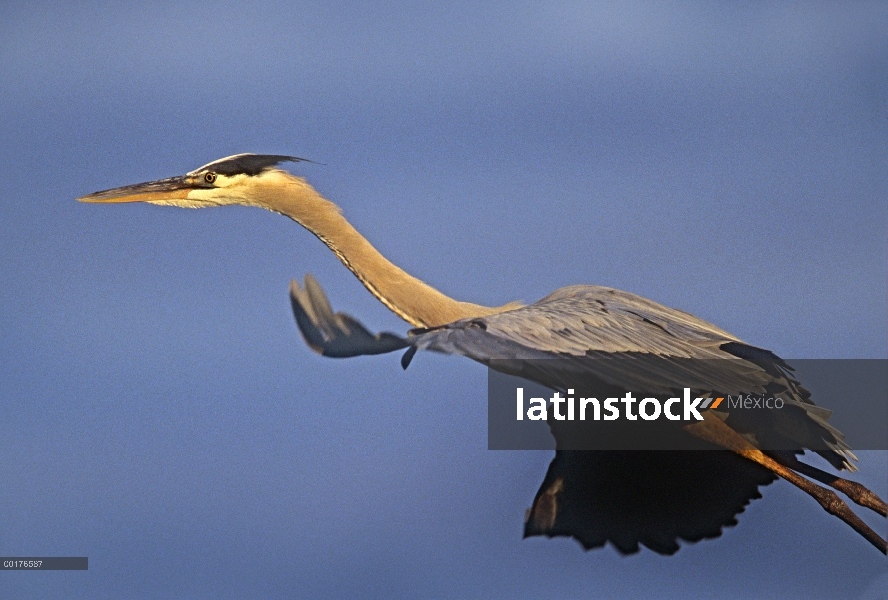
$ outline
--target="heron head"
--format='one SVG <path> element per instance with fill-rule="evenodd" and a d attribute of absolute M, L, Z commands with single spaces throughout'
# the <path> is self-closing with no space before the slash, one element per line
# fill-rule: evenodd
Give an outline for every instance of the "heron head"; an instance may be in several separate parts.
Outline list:
<path fill-rule="evenodd" d="M 275 171 L 271 168 L 282 162 L 299 162 L 307 160 L 298 157 L 279 155 L 239 154 L 214 161 L 184 175 L 100 191 L 78 198 L 81 202 L 106 203 L 145 202 L 153 204 L 193 208 L 250 203 L 249 191 L 263 175 Z"/>

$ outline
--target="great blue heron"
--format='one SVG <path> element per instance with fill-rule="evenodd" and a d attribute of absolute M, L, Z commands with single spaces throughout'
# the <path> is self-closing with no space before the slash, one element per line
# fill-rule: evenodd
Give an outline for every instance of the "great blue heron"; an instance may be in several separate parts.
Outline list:
<path fill-rule="evenodd" d="M 301 162 L 297 156 L 240 154 L 209 163 L 185 175 L 97 192 L 78 199 L 85 202 L 139 202 L 193 208 L 238 204 L 261 207 L 290 217 L 322 240 L 380 302 L 416 328 L 407 339 L 390 334 L 373 335 L 350 316 L 333 313 L 320 287 L 308 276 L 304 290 L 294 280 L 290 292 L 298 324 L 308 344 L 324 355 L 341 357 L 381 353 L 408 347 L 402 362 L 405 366 L 419 348 L 464 355 L 496 368 L 496 359 L 531 360 L 556 356 L 582 362 L 592 356 L 621 354 L 670 359 L 733 359 L 760 376 L 780 378 L 790 389 L 795 408 L 796 426 L 772 431 L 742 431 L 707 410 L 703 420 L 680 426 L 682 431 L 715 450 L 708 452 L 666 451 L 579 451 L 559 449 L 526 517 L 525 535 L 570 535 L 589 548 L 612 542 L 621 553 L 637 552 L 640 544 L 667 555 L 679 549 L 678 539 L 693 541 L 718 536 L 751 499 L 760 497 L 757 488 L 779 476 L 802 489 L 884 553 L 887 543 L 852 512 L 836 494 L 801 476 L 800 472 L 845 493 L 852 500 L 885 516 L 886 504 L 865 487 L 798 462 L 796 455 L 810 448 L 839 469 L 852 469 L 853 456 L 839 433 L 825 422 L 829 413 L 814 406 L 777 356 L 746 344 L 730 334 L 698 318 L 628 293 L 595 286 L 566 287 L 529 306 L 513 303 L 494 308 L 454 300 L 388 262 L 342 215 L 338 207 L 324 198 L 303 179 L 275 167 L 284 161 Z M 793 444 L 789 452 L 762 451 L 756 439 L 777 435 Z M 538 381 L 556 389 L 561 383 L 539 376 Z"/>

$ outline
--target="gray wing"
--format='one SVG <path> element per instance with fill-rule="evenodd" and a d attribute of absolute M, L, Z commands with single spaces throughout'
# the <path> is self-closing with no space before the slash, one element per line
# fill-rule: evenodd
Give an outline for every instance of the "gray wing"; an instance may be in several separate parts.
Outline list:
<path fill-rule="evenodd" d="M 792 369 L 774 353 L 745 344 L 736 337 L 692 315 L 619 290 L 595 286 L 566 287 L 531 305 L 484 317 L 461 320 L 437 328 L 411 331 L 412 347 L 402 362 L 408 365 L 416 350 L 428 350 L 466 356 L 500 371 L 524 377 L 563 392 L 567 382 L 581 381 L 585 384 L 633 389 L 654 395 L 680 393 L 685 386 L 702 393 L 726 395 L 738 393 L 779 396 L 787 402 L 783 410 L 756 411 L 755 417 L 737 410 L 725 415 L 728 424 L 758 447 L 799 451 L 807 448 L 816 451 L 837 468 L 854 469 L 849 460 L 854 458 L 840 433 L 826 422 L 832 412 L 814 405 L 809 394 L 791 374 Z"/>
<path fill-rule="evenodd" d="M 465 355 L 475 359 L 522 359 L 551 358 L 552 354 L 582 356 L 592 351 L 611 353 L 637 352 L 685 358 L 719 358 L 718 345 L 729 341 L 740 342 L 738 338 L 688 313 L 669 308 L 633 294 L 600 286 L 573 286 L 560 289 L 534 304 L 490 316 L 460 321 L 431 330 L 414 344 L 420 348 Z M 488 335 L 479 337 L 464 334 L 473 328 L 484 330 Z"/>
<path fill-rule="evenodd" d="M 577 286 L 561 289 L 535 304 L 490 316 L 463 320 L 437 328 L 412 331 L 412 347 L 401 363 L 408 364 L 417 349 L 463 355 L 501 371 L 527 378 L 562 392 L 570 380 L 607 387 L 637 385 L 636 390 L 658 394 L 688 386 L 703 390 L 744 390 L 783 396 L 788 401 L 783 410 L 758 411 L 752 420 L 736 410 L 724 415 L 726 423 L 758 447 L 816 451 L 837 468 L 852 468 L 852 456 L 840 433 L 826 422 L 831 413 L 812 404 L 809 394 L 791 374 L 791 368 L 774 353 L 747 345 L 732 335 L 692 315 L 625 292 L 594 286 Z M 758 488 L 775 480 L 772 473 L 728 451 L 576 451 L 559 449 L 526 516 L 524 535 L 571 536 L 588 549 L 611 543 L 622 553 L 638 552 L 640 544 L 665 555 L 679 550 L 678 539 L 692 541 L 720 536 L 723 528 L 737 524 L 736 517 L 751 500 L 761 497 Z M 560 429 L 550 421 L 557 443 Z"/>
<path fill-rule="evenodd" d="M 741 342 L 738 338 L 690 314 L 663 306 L 641 297 L 617 290 L 595 286 L 574 286 L 561 289 L 533 304 L 493 315 L 463 320 L 429 330 L 414 330 L 412 345 L 418 349 L 463 355 L 481 362 L 493 360 L 529 360 L 559 357 L 583 357 L 592 355 L 641 354 L 663 357 L 704 359 L 725 357 L 718 347 L 726 342 Z"/>
<path fill-rule="evenodd" d="M 765 431 L 797 441 L 796 446 L 814 448 L 839 468 L 847 465 L 847 451 L 840 434 L 825 422 L 830 413 L 813 405 L 806 390 L 790 375 L 788 366 L 773 353 L 746 345 L 730 334 L 693 316 L 624 292 L 592 286 L 567 287 L 530 306 L 480 318 L 467 319 L 429 330 L 413 330 L 407 341 L 392 334 L 373 335 L 351 317 L 332 311 L 319 285 L 308 275 L 304 291 L 294 282 L 290 289 L 296 321 L 308 345 L 326 356 L 351 356 L 388 352 L 410 346 L 401 363 L 406 367 L 418 349 L 463 355 L 497 369 L 526 377 L 560 390 L 566 377 L 579 373 L 604 382 L 618 383 L 628 377 L 642 378 L 650 389 L 669 389 L 692 380 L 703 386 L 758 384 L 764 389 L 784 389 L 792 392 L 795 410 L 783 414 L 787 422 L 764 424 Z M 524 535 L 571 536 L 588 549 L 611 543 L 622 553 L 637 553 L 641 544 L 663 555 L 679 550 L 678 540 L 694 541 L 720 536 L 723 528 L 737 524 L 736 517 L 751 500 L 761 497 L 758 488 L 775 480 L 772 472 L 728 451 L 558 451 L 525 519 Z M 762 435 L 762 424 L 754 424 L 751 439 Z M 717 361 L 730 368 L 707 371 Z"/>
<path fill-rule="evenodd" d="M 307 345 L 321 355 L 339 358 L 386 353 L 408 347 L 410 343 L 405 339 L 387 332 L 372 334 L 359 322 L 343 312 L 334 313 L 321 287 L 311 275 L 307 274 L 305 278 L 305 289 L 301 288 L 297 280 L 292 280 L 290 286 L 291 303 L 297 325 Z"/>

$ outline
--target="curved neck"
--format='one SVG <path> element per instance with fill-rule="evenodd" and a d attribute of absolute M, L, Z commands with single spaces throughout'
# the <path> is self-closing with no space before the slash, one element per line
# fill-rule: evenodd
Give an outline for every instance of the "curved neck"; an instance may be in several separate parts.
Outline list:
<path fill-rule="evenodd" d="M 394 265 L 383 256 L 343 217 L 338 207 L 324 198 L 304 180 L 281 171 L 268 171 L 257 184 L 269 183 L 255 201 L 257 205 L 288 216 L 310 231 L 329 247 L 348 269 L 352 271 L 366 288 L 387 307 L 404 320 L 417 327 L 435 327 L 461 319 L 489 315 L 514 306 L 492 308 L 454 300 Z"/>

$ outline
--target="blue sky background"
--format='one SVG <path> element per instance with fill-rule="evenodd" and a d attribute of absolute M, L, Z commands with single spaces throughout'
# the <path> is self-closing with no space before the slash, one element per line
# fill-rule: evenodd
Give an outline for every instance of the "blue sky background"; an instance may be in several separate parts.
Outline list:
<path fill-rule="evenodd" d="M 423 355 L 402 373 L 396 354 L 336 362 L 306 349 L 292 321 L 286 290 L 289 279 L 313 272 L 335 304 L 375 329 L 406 331 L 315 238 L 284 217 L 250 208 L 191 211 L 142 205 L 80 205 L 73 198 L 100 189 L 180 174 L 222 156 L 243 152 L 296 154 L 325 164 L 293 166 L 331 200 L 388 258 L 451 296 L 483 304 L 536 300 L 564 284 L 593 283 L 621 288 L 696 314 L 755 344 L 795 358 L 887 358 L 888 5 L 884 3 L 485 3 L 237 3 L 199 4 L 3 3 L 0 21 L 0 494 L 0 555 L 89 556 L 89 572 L 0 573 L 2 598 L 237 597 L 881 597 L 888 585 L 884 556 L 784 481 L 768 487 L 722 538 L 688 546 L 671 558 L 645 551 L 628 559 L 607 548 L 585 553 L 573 540 L 520 539 L 523 521 L 552 453 L 486 451 L 486 370 L 462 358 Z M 864 452 L 856 479 L 886 496 L 886 452 Z M 885 521 L 869 519 L 884 535 Z"/>

